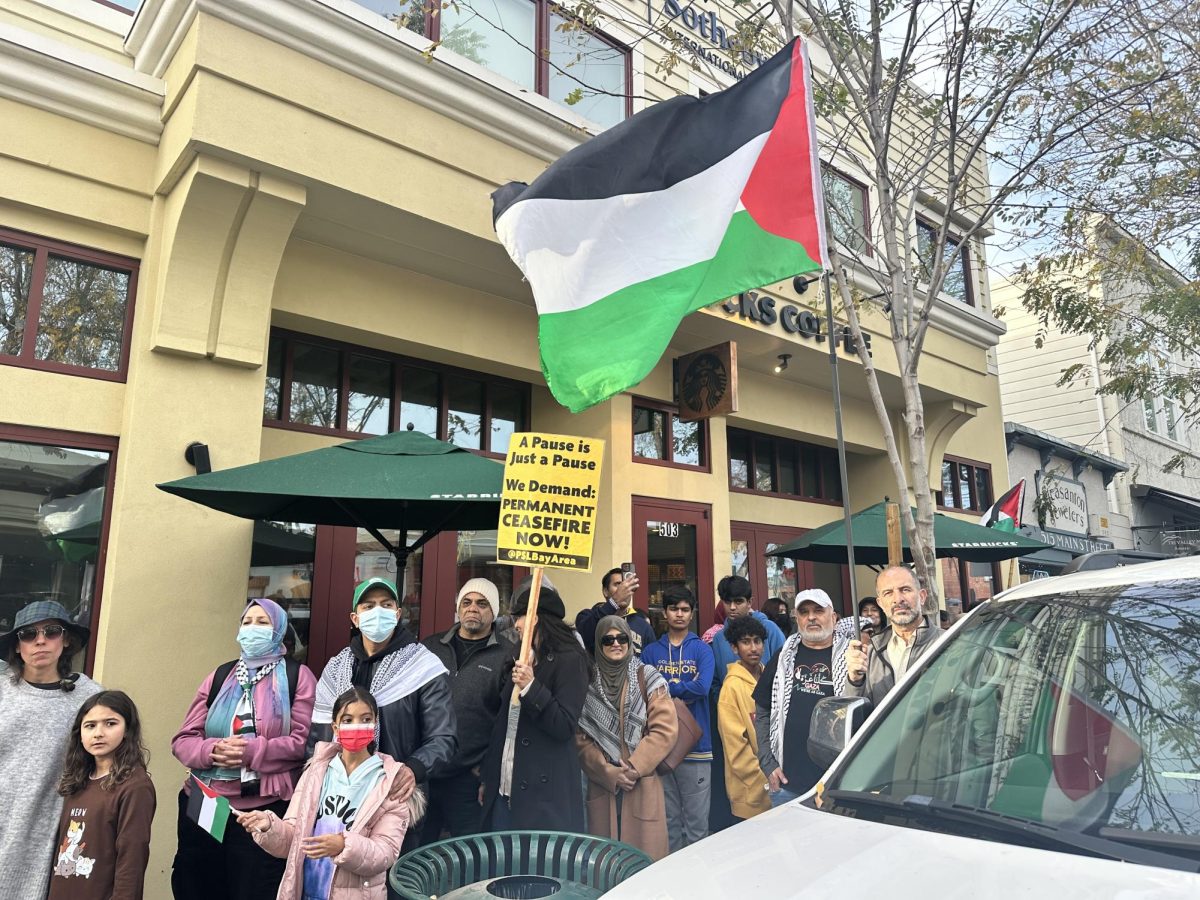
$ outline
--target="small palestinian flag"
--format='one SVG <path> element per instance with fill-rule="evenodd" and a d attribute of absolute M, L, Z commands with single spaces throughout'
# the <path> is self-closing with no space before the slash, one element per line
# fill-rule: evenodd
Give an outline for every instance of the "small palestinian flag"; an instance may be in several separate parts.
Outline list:
<path fill-rule="evenodd" d="M 229 801 L 192 775 L 192 787 L 186 810 L 187 817 L 218 841 L 223 842 L 226 825 L 231 813 Z"/>
<path fill-rule="evenodd" d="M 993 528 L 999 531 L 1015 533 L 1021 526 L 1025 480 L 1023 478 L 1018 484 L 1011 488 L 989 508 L 979 520 L 981 526 Z"/>
<path fill-rule="evenodd" d="M 652 106 L 565 154 L 530 185 L 511 183 L 493 193 L 493 222 L 501 242 L 531 285 L 539 316 L 539 343 L 543 373 L 554 398 L 575 413 L 637 384 L 656 366 L 684 316 L 747 290 L 821 269 L 826 258 L 823 203 L 807 50 L 797 38 L 738 84 L 703 98 L 680 96 Z"/>

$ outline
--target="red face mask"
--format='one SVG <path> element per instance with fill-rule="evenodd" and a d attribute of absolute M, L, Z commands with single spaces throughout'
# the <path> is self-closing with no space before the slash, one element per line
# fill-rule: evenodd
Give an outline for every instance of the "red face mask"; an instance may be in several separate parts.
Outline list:
<path fill-rule="evenodd" d="M 375 738 L 375 726 L 364 724 L 340 725 L 336 738 L 337 742 L 346 750 L 352 752 L 358 752 L 366 749 Z"/>

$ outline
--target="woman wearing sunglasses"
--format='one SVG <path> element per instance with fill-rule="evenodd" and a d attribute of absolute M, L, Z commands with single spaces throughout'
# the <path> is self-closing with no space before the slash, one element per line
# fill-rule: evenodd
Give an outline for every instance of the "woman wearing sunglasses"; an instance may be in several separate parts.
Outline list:
<path fill-rule="evenodd" d="M 0 882 L 5 900 L 42 900 L 46 895 L 57 828 L 63 799 L 56 790 L 76 715 L 83 702 L 102 688 L 84 675 L 72 673 L 72 658 L 88 643 L 89 630 L 73 623 L 62 603 L 41 599 L 17 612 L 14 630 L 0 637 L 0 752 L 0 807 L 6 818 L 0 830 Z"/>
<path fill-rule="evenodd" d="M 655 770 L 674 746 L 679 725 L 666 683 L 656 667 L 644 664 L 631 650 L 631 629 L 621 616 L 607 616 L 598 623 L 595 672 L 587 694 L 577 736 L 580 761 L 588 780 L 586 803 L 589 833 L 633 844 L 655 860 L 665 857 L 669 849 L 663 785 Z"/>

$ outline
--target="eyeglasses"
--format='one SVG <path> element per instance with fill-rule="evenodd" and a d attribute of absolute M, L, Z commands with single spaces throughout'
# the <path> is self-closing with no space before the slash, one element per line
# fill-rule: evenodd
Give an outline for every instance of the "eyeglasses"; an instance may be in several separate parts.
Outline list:
<path fill-rule="evenodd" d="M 17 632 L 17 636 L 20 642 L 25 643 L 31 643 L 37 640 L 39 634 L 45 636 L 49 641 L 60 637 L 64 633 L 65 629 L 59 625 L 48 625 L 40 628 L 36 627 L 30 627 L 22 629 Z"/>
<path fill-rule="evenodd" d="M 629 644 L 630 640 L 628 636 L 624 634 L 618 634 L 616 635 L 606 635 L 601 638 L 601 644 L 606 647 L 613 646 L 614 644 L 618 644 L 622 646 Z"/>

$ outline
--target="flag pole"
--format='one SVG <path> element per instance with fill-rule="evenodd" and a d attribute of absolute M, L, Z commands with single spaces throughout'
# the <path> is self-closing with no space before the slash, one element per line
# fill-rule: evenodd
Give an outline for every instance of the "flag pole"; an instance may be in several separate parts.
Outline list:
<path fill-rule="evenodd" d="M 838 462 L 841 484 L 843 514 L 847 545 L 847 559 L 851 597 L 850 603 L 856 641 L 862 641 L 860 622 L 857 611 L 858 595 L 856 579 L 856 569 L 845 445 L 837 352 L 837 340 L 834 333 L 834 322 L 832 304 L 831 282 L 832 273 L 827 269 L 823 275 L 828 331 L 829 354 L 836 429 Z"/>

